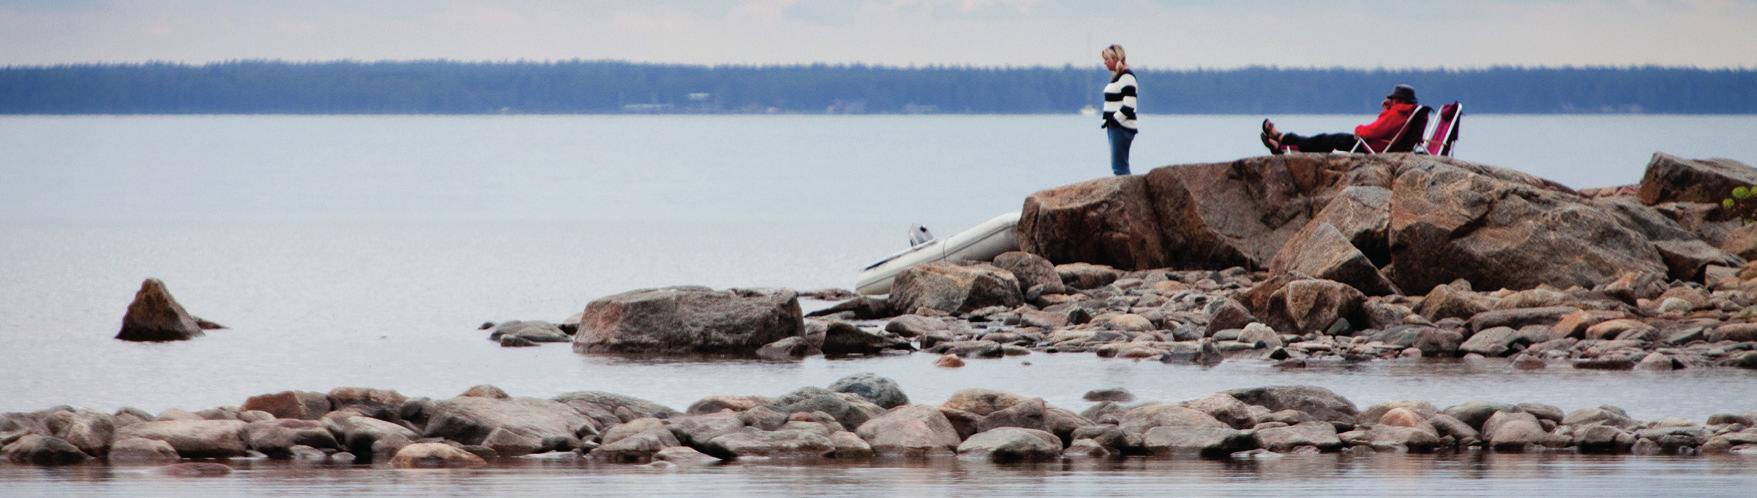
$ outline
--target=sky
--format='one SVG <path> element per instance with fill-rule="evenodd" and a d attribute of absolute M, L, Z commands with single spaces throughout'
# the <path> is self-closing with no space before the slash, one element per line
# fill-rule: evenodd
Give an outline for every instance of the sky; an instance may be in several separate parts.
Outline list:
<path fill-rule="evenodd" d="M 995 66 L 1100 65 L 1099 50 L 1115 42 L 1126 47 L 1132 67 L 1147 69 L 1223 69 L 1249 66 L 1466 69 L 1493 66 L 1683 66 L 1757 69 L 1757 0 L 1241 0 L 1219 1 L 1169 0 L 653 0 L 631 1 L 347 0 L 0 0 L 0 66 L 164 61 L 196 64 L 234 60 L 330 61 L 351 60 L 559 61 L 572 59 L 719 65 L 832 64 Z"/>

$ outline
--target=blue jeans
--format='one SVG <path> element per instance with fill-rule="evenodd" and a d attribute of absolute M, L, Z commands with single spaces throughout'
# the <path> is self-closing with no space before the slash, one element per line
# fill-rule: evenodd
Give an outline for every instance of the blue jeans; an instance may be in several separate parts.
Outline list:
<path fill-rule="evenodd" d="M 1133 140 L 1138 131 L 1125 128 L 1121 126 L 1110 126 L 1106 128 L 1110 143 L 1111 157 L 1111 166 L 1114 174 L 1119 176 L 1130 175 L 1129 158 L 1130 148 Z"/>

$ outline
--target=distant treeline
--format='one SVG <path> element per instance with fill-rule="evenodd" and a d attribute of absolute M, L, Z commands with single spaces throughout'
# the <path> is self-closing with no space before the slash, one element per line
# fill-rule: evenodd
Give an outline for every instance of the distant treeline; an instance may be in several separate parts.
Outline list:
<path fill-rule="evenodd" d="M 473 63 L 447 61 L 290 63 L 271 61 L 242 61 L 197 65 L 162 63 L 0 67 L 0 114 L 422 114 L 691 112 L 700 113 L 1065 113 L 1098 103 L 1109 73 L 1095 67 L 900 67 L 853 65 L 725 66 L 651 64 L 609 61 Z M 1425 104 L 1464 101 L 1470 111 L 1484 113 L 1626 113 L 1757 114 L 1757 70 L 1644 67 L 1433 69 L 1293 69 L 1255 67 L 1223 70 L 1137 70 L 1142 113 L 1213 114 L 1371 113 L 1395 83 L 1412 84 Z"/>

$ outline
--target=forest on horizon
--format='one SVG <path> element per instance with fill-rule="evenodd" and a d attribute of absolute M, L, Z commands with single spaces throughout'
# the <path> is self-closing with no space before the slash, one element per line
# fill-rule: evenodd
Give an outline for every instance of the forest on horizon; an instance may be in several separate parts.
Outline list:
<path fill-rule="evenodd" d="M 460 62 L 439 60 L 391 62 L 315 62 L 237 61 L 197 65 L 166 63 L 0 67 L 0 114 L 452 114 L 799 113 L 895 114 L 900 113 L 1072 113 L 1087 105 L 1097 106 L 1109 73 L 1097 67 L 897 67 L 858 65 L 718 66 L 598 61 L 526 62 Z M 1534 114 L 1615 113 L 1676 114 L 1757 114 L 1757 70 L 1649 67 L 1610 67 L 1427 69 L 1273 68 L 1136 70 L 1143 114 L 1371 114 L 1395 83 L 1414 85 L 1423 104 L 1435 106 L 1459 100 L 1473 113 Z"/>

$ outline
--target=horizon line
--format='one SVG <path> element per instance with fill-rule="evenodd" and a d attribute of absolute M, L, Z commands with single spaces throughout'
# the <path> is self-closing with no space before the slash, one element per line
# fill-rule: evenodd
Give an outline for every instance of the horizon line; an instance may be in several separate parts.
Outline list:
<path fill-rule="evenodd" d="M 129 62 L 74 62 L 50 64 L 3 65 L 0 70 L 108 67 L 168 66 L 199 68 L 213 66 L 245 64 L 319 65 L 342 64 L 373 65 L 435 63 L 462 65 L 505 66 L 518 65 L 552 65 L 590 63 L 611 63 L 655 67 L 767 69 L 828 68 L 862 68 L 892 70 L 950 69 L 961 70 L 1064 70 L 1083 66 L 1073 64 L 1051 65 L 957 65 L 949 64 L 903 65 L 854 62 L 811 62 L 744 64 L 721 64 L 630 61 L 625 59 L 567 59 L 539 60 L 527 59 L 467 60 L 440 58 L 363 60 L 359 59 L 295 60 L 262 58 L 258 59 L 234 59 L 200 62 L 153 60 Z M 1427 72 L 1509 70 L 1624 70 L 1647 69 L 1745 72 L 1757 70 L 1757 66 L 1721 66 L 1649 64 L 1599 65 L 1540 65 L 1502 64 L 1483 66 L 1374 67 L 1354 66 L 1287 66 L 1258 64 L 1223 67 L 1132 67 L 1133 70 L 1153 72 L 1217 72 L 1251 70 L 1299 71 Z M 1105 71 L 1093 64 L 1092 71 Z"/>

